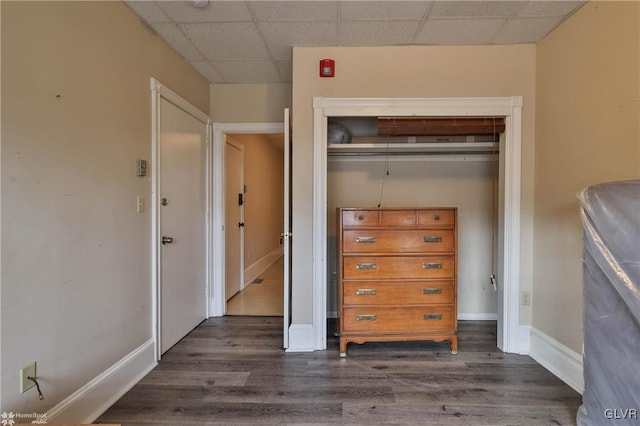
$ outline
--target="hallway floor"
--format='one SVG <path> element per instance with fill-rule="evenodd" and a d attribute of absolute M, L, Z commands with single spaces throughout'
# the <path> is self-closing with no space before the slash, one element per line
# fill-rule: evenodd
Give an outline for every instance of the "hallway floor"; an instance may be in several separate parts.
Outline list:
<path fill-rule="evenodd" d="M 254 283 L 250 284 L 241 291 L 232 297 L 227 303 L 227 310 L 226 315 L 261 316 L 283 316 L 283 285 L 284 257 L 281 257 L 258 277 L 263 278 L 262 283 Z"/>

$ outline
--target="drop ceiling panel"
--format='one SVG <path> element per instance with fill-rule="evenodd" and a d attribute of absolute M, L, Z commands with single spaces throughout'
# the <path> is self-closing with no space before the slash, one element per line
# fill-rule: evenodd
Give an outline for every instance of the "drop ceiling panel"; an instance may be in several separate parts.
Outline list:
<path fill-rule="evenodd" d="M 158 22 L 171 22 L 171 20 L 164 12 L 155 2 L 149 1 L 127 1 L 126 4 L 140 17 L 144 20 L 149 23 Z"/>
<path fill-rule="evenodd" d="M 191 63 L 197 71 L 201 74 L 211 83 L 221 83 L 225 81 L 223 77 L 214 69 L 208 61 L 192 61 Z"/>
<path fill-rule="evenodd" d="M 565 16 L 572 13 L 573 11 L 584 3 L 583 1 L 559 1 L 529 1 L 522 7 L 518 13 L 517 17 L 532 17 L 555 16 Z"/>
<path fill-rule="evenodd" d="M 277 61 L 276 64 L 283 80 L 283 82 L 287 83 L 292 81 L 292 62 L 286 61 Z"/>
<path fill-rule="evenodd" d="M 435 1 L 428 17 L 506 17 L 515 15 L 526 3 L 522 1 Z"/>
<path fill-rule="evenodd" d="M 215 68 L 226 81 L 233 81 L 236 83 L 279 83 L 283 81 L 274 63 L 270 61 L 231 61 L 227 62 L 212 62 Z"/>
<path fill-rule="evenodd" d="M 320 21 L 335 20 L 337 16 L 337 2 L 333 1 L 253 1 L 248 3 L 257 21 Z"/>
<path fill-rule="evenodd" d="M 251 21 L 252 17 L 245 2 L 239 1 L 211 1 L 209 4 L 202 8 L 194 6 L 191 1 L 160 1 L 158 3 L 165 13 L 176 22 L 181 23 L 206 22 L 226 22 Z"/>
<path fill-rule="evenodd" d="M 511 19 L 507 23 L 500 31 L 495 38 L 495 43 L 529 43 L 540 39 L 556 27 L 561 21 L 561 17 L 554 17 L 550 18 L 533 18 Z"/>
<path fill-rule="evenodd" d="M 371 46 L 408 44 L 412 42 L 413 37 L 420 25 L 420 21 L 352 21 L 352 22 L 340 22 L 340 36 L 339 43 L 343 46 Z"/>
<path fill-rule="evenodd" d="M 349 2 L 345 1 L 339 3 L 340 14 L 341 20 L 415 20 L 424 16 L 431 5 L 431 2 L 409 1 L 361 1 Z"/>
<path fill-rule="evenodd" d="M 428 19 L 415 41 L 422 44 L 451 45 L 469 45 L 490 44 L 493 40 L 498 31 L 505 22 L 506 18 L 491 18 L 479 20 L 469 19 Z"/>
<path fill-rule="evenodd" d="M 154 28 L 163 39 L 172 47 L 188 60 L 193 61 L 203 60 L 204 59 L 202 55 L 180 29 L 177 24 L 171 23 L 159 23 L 154 24 Z"/>
<path fill-rule="evenodd" d="M 259 29 L 268 47 L 275 60 L 291 61 L 291 48 L 294 46 L 333 46 L 337 45 L 337 24 L 334 20 L 333 22 L 275 22 L 259 23 Z"/>
<path fill-rule="evenodd" d="M 196 23 L 194 24 L 180 24 L 181 28 L 198 49 L 210 60 L 266 60 L 270 59 L 269 53 L 253 23 L 220 23 L 213 25 L 202 23 Z"/>

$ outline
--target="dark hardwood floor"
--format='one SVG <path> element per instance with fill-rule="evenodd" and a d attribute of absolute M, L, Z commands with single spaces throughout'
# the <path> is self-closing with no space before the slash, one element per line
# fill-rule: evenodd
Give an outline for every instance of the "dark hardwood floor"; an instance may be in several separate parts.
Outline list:
<path fill-rule="evenodd" d="M 347 359 L 339 358 L 337 339 L 330 337 L 327 351 L 308 353 L 286 353 L 280 348 L 282 340 L 282 317 L 223 317 L 205 321 L 168 352 L 154 370 L 135 386 L 98 419 L 97 423 L 120 423 L 127 426 L 146 425 L 285 424 L 347 424 L 360 425 L 383 424 L 429 425 L 573 425 L 581 396 L 527 356 L 505 354 L 496 349 L 496 322 L 461 321 L 459 325 L 459 355 L 448 354 L 448 343 L 418 342 L 368 343 L 361 345 L 349 344 Z"/>

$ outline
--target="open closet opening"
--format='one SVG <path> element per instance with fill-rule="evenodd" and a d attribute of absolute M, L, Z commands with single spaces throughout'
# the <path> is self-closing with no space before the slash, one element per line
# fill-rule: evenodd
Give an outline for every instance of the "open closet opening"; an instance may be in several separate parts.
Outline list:
<path fill-rule="evenodd" d="M 336 207 L 454 207 L 457 211 L 458 257 L 458 289 L 457 310 L 460 319 L 497 320 L 497 346 L 505 352 L 526 353 L 529 341 L 519 327 L 520 148 L 522 97 L 504 98 L 354 98 L 314 98 L 314 254 L 314 307 L 324 306 L 323 318 L 315 310 L 316 346 L 326 348 L 321 334 L 326 331 L 327 318 L 338 316 L 338 257 L 336 253 Z"/>
<path fill-rule="evenodd" d="M 447 252 L 457 259 L 457 281 L 454 270 L 448 278 L 419 281 L 414 273 L 402 271 L 409 279 L 380 279 L 375 272 L 371 281 L 353 280 L 344 283 L 345 310 L 382 311 L 375 321 L 382 322 L 385 309 L 401 309 L 423 303 L 420 309 L 457 309 L 457 320 L 497 320 L 497 288 L 496 284 L 498 225 L 498 191 L 500 142 L 505 130 L 504 117 L 374 117 L 327 117 L 327 270 L 330 281 L 328 288 L 328 314 L 331 332 L 333 318 L 341 317 L 340 280 L 341 273 L 337 208 L 353 208 L 386 213 L 403 214 L 396 209 L 455 209 L 457 244 L 452 231 L 445 231 L 445 239 L 451 238 L 448 248 L 436 248 L 440 255 Z M 396 244 L 404 247 L 394 254 L 405 260 L 411 251 L 421 252 L 442 242 L 442 236 L 436 237 L 436 243 L 411 246 L 405 241 L 390 241 L 406 235 L 410 239 L 417 232 L 442 235 L 436 230 L 414 230 L 421 225 L 415 221 L 404 235 L 394 223 L 381 224 L 382 230 L 367 227 L 361 231 L 374 243 L 353 245 L 349 250 L 371 252 L 375 261 L 384 259 L 377 251 L 389 252 L 388 248 L 375 245 Z M 361 293 L 364 285 L 368 294 L 351 295 L 354 284 Z M 422 287 L 433 294 L 423 294 L 419 291 Z"/>

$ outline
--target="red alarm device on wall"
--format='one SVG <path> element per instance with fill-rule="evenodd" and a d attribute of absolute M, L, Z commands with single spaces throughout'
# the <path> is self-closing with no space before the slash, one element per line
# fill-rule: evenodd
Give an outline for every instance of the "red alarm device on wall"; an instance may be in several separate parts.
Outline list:
<path fill-rule="evenodd" d="M 320 77 L 334 77 L 335 75 L 335 61 L 331 59 L 321 59 L 320 62 L 320 66 L 319 73 Z"/>

